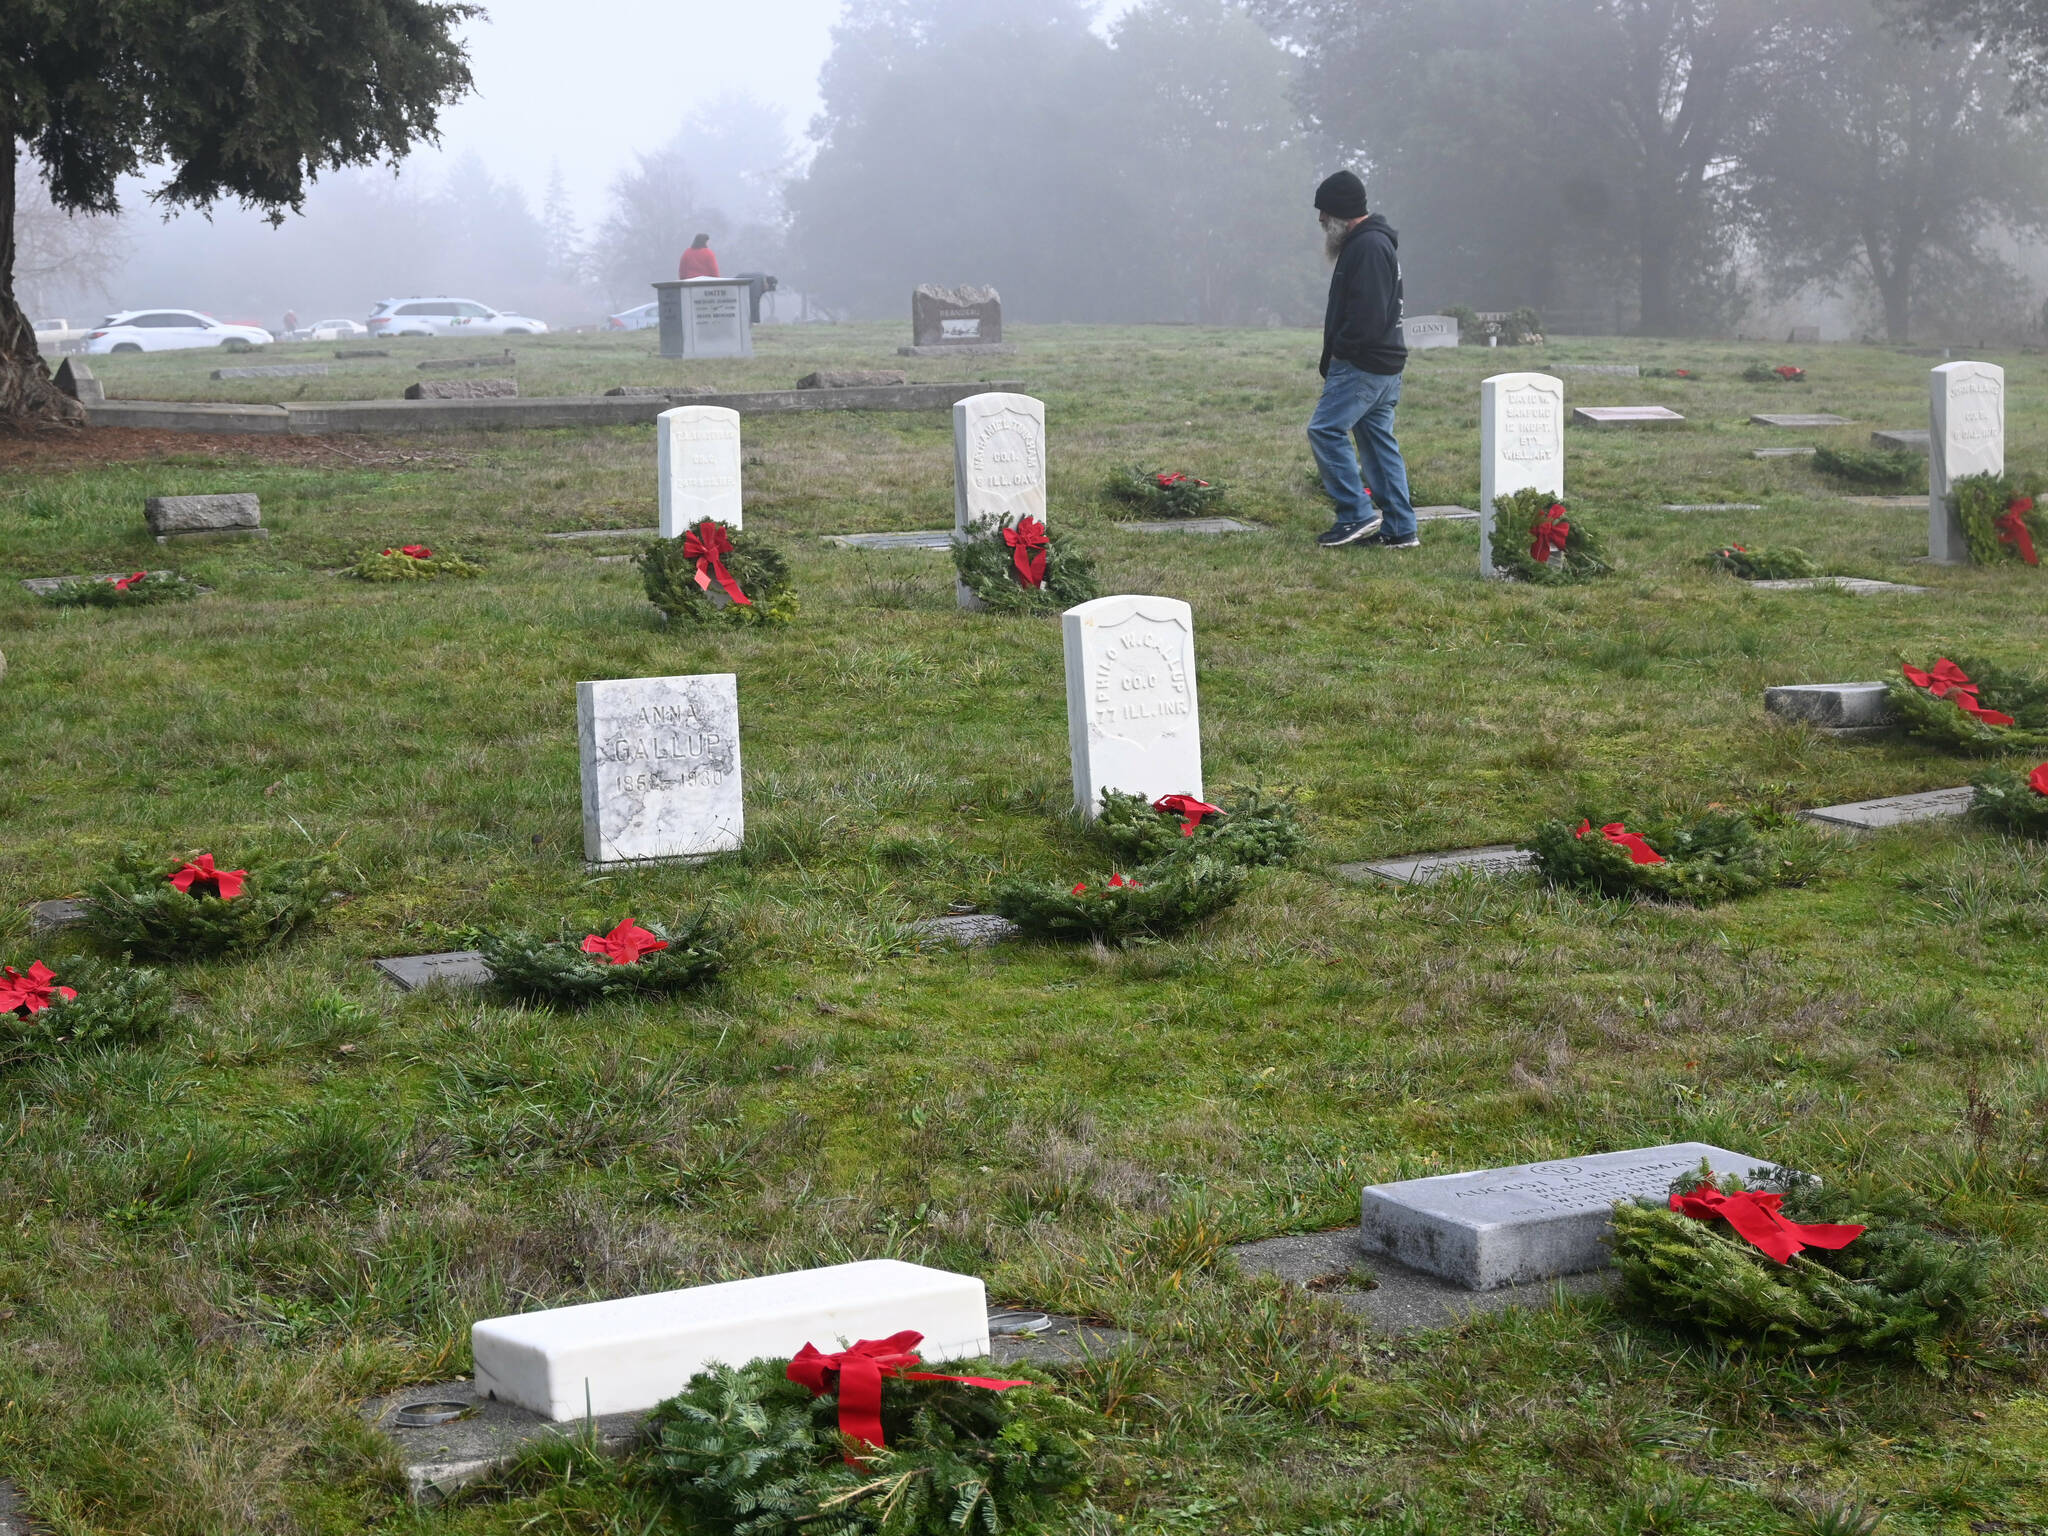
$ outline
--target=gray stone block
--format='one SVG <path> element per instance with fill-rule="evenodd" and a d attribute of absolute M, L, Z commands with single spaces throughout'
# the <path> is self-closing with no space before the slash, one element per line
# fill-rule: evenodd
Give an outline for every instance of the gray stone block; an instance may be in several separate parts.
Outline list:
<path fill-rule="evenodd" d="M 710 395 L 716 393 L 715 386 L 703 384 L 679 384 L 675 385 L 637 385 L 615 386 L 604 392 L 607 398 L 644 398 L 661 399 Z"/>
<path fill-rule="evenodd" d="M 1018 926 L 1010 920 L 993 914 L 955 914 L 921 920 L 910 925 L 911 931 L 923 939 L 935 944 L 946 943 L 969 947 L 991 944 L 1016 936 Z"/>
<path fill-rule="evenodd" d="M 81 900 L 58 899 L 33 903 L 29 909 L 29 925 L 31 934 L 53 931 L 82 922 L 87 914 L 87 904 Z"/>
<path fill-rule="evenodd" d="M 462 985 L 480 985 L 491 981 L 492 973 L 479 951 L 466 950 L 413 956 L 376 958 L 373 962 L 376 968 L 404 991 L 416 991 L 431 984 Z"/>
<path fill-rule="evenodd" d="M 1757 449 L 1752 451 L 1752 457 L 1756 459 L 1766 459 L 1804 457 L 1813 457 L 1817 452 L 1817 448 L 1810 447 L 1790 447 Z"/>
<path fill-rule="evenodd" d="M 1923 586 L 1852 577 L 1822 576 L 1824 577 L 1753 581 L 1749 584 L 1753 589 L 1769 591 L 1795 591 L 1832 589 L 1853 595 L 1923 594 L 1932 589 Z"/>
<path fill-rule="evenodd" d="M 1784 719 L 1803 722 L 1822 729 L 1866 728 L 1888 726 L 1893 718 L 1885 683 L 1789 685 L 1765 689 L 1764 700 L 1767 711 Z"/>
<path fill-rule="evenodd" d="M 1809 429 L 1842 426 L 1851 424 L 1850 419 L 1827 413 L 1764 413 L 1752 415 L 1750 419 L 1751 424 L 1783 429 Z"/>
<path fill-rule="evenodd" d="M 1612 1261 L 1605 1241 L 1616 1202 L 1663 1195 L 1672 1181 L 1705 1160 L 1716 1174 L 1741 1174 L 1772 1166 L 1766 1160 L 1698 1142 L 1682 1143 L 1370 1186 L 1362 1192 L 1360 1236 L 1366 1249 L 1477 1291 L 1604 1268 Z"/>
<path fill-rule="evenodd" d="M 1455 506 L 1443 505 L 1417 507 L 1415 514 L 1418 521 L 1459 520 L 1477 521 L 1479 517 L 1478 511 Z"/>
<path fill-rule="evenodd" d="M 796 381 L 796 388 L 801 389 L 901 386 L 908 383 L 908 375 L 902 370 L 868 370 L 818 370 L 803 376 Z"/>
<path fill-rule="evenodd" d="M 1115 524 L 1122 530 L 1149 533 L 1181 533 L 1211 535 L 1267 531 L 1259 526 L 1225 517 L 1189 518 L 1158 521 L 1140 521 Z"/>
<path fill-rule="evenodd" d="M 1552 371 L 1559 373 L 1576 373 L 1592 375 L 1627 377 L 1641 377 L 1641 365 L 1564 363 L 1554 365 Z"/>
<path fill-rule="evenodd" d="M 924 283 L 913 292 L 913 342 L 917 347 L 948 351 L 1003 343 L 1001 301 L 995 288 L 963 285 L 953 288 Z"/>
<path fill-rule="evenodd" d="M 573 541 L 607 538 L 656 538 L 660 536 L 659 528 L 640 528 L 636 529 L 598 529 L 548 533 L 546 537 L 556 540 Z"/>
<path fill-rule="evenodd" d="M 260 498 L 253 492 L 205 495 L 150 497 L 145 499 L 145 518 L 152 533 L 159 536 L 194 533 L 243 532 L 260 528 Z"/>
<path fill-rule="evenodd" d="M 63 393 L 83 403 L 96 403 L 105 400 L 104 388 L 83 358 L 66 357 L 60 363 L 53 377 L 53 384 Z"/>
<path fill-rule="evenodd" d="M 1750 503 L 1697 503 L 1693 504 L 1662 504 L 1662 510 L 1681 513 L 1750 510 L 1762 510 L 1762 504 Z"/>
<path fill-rule="evenodd" d="M 1926 455 L 1931 451 L 1931 431 L 1924 429 L 1875 430 L 1871 435 L 1872 446 L 1881 449 L 1902 450 Z"/>
<path fill-rule="evenodd" d="M 406 400 L 457 400 L 518 398 L 518 386 L 515 379 L 448 380 L 425 380 L 408 385 L 403 394 Z"/>
<path fill-rule="evenodd" d="M 182 401 L 108 400 L 86 405 L 90 427 L 112 426 L 139 429 L 200 432 L 210 434 L 249 434 L 282 435 L 289 431 L 290 417 L 283 406 L 222 402 Z"/>
<path fill-rule="evenodd" d="M 1571 419 L 1574 424 L 1597 426 L 1623 426 L 1640 425 L 1649 426 L 1682 424 L 1686 419 L 1683 415 L 1665 407 L 1644 405 L 1642 406 L 1580 407 L 1573 410 Z"/>
<path fill-rule="evenodd" d="M 1805 811 L 1801 816 L 1817 823 L 1860 830 L 1875 830 L 1959 816 L 1968 810 L 1974 798 L 1974 790 L 1968 786 L 1867 801 Z"/>
<path fill-rule="evenodd" d="M 951 547 L 952 530 L 940 530 L 862 533 L 826 536 L 826 541 L 844 548 L 887 550 L 917 549 L 945 551 Z"/>
<path fill-rule="evenodd" d="M 1511 845 L 1490 845 L 1478 848 L 1375 862 L 1340 865 L 1337 872 L 1350 879 L 1375 878 L 1397 884 L 1426 884 L 1455 874 L 1468 873 L 1486 875 L 1518 874 L 1535 868 L 1534 854 Z"/>
<path fill-rule="evenodd" d="M 1017 352 L 1014 344 L 998 343 L 994 344 L 954 344 L 898 347 L 896 355 L 917 358 L 972 356 L 1009 356 Z M 1001 386 L 986 386 L 995 389 Z"/>

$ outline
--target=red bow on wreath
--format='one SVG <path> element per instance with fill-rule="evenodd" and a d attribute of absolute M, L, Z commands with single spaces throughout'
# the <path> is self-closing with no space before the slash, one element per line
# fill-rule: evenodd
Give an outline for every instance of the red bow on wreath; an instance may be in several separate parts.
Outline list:
<path fill-rule="evenodd" d="M 683 554 L 696 562 L 695 579 L 701 590 L 708 592 L 714 576 L 733 604 L 750 606 L 751 602 L 723 563 L 723 557 L 733 552 L 730 536 L 722 524 L 706 519 L 684 537 Z"/>
<path fill-rule="evenodd" d="M 2028 779 L 2029 787 L 2038 794 L 2048 798 L 2048 762 L 2044 762 L 2033 769 Z"/>
<path fill-rule="evenodd" d="M 1776 374 L 1787 381 L 1795 381 L 1805 378 L 1804 369 L 1787 365 L 1772 369 Z"/>
<path fill-rule="evenodd" d="M 1652 848 L 1641 835 L 1627 832 L 1624 823 L 1617 822 L 1604 825 L 1600 830 L 1605 840 L 1627 849 L 1633 863 L 1639 865 L 1653 865 L 1666 863 L 1666 859 Z M 1591 830 L 1590 819 L 1585 819 L 1577 830 L 1576 836 L 1582 840 Z"/>
<path fill-rule="evenodd" d="M 2015 546 L 2023 562 L 2033 567 L 2040 563 L 2026 518 L 2034 509 L 2034 500 L 2028 496 L 2012 500 L 2006 512 L 1995 524 L 2000 542 Z"/>
<path fill-rule="evenodd" d="M 1043 587 L 1047 560 L 1048 537 L 1045 523 L 1026 514 L 1013 526 L 1005 526 L 1002 530 L 1003 541 L 1013 549 L 1013 563 L 1021 584 L 1028 589 L 1038 589 Z"/>
<path fill-rule="evenodd" d="M 109 578 L 112 586 L 118 591 L 126 591 L 146 579 L 148 573 L 144 571 L 138 571 L 126 577 L 114 578 Z"/>
<path fill-rule="evenodd" d="M 1563 552 L 1571 529 L 1564 515 L 1568 509 L 1560 502 L 1552 504 L 1534 528 L 1530 557 L 1537 562 L 1547 564 L 1552 551 Z"/>
<path fill-rule="evenodd" d="M 1163 488 L 1170 488 L 1185 483 L 1190 483 L 1198 488 L 1207 488 L 1210 483 L 1191 476 L 1183 472 L 1172 472 L 1155 475 L 1156 482 Z"/>
<path fill-rule="evenodd" d="M 188 862 L 168 877 L 174 889 L 187 894 L 208 894 L 202 887 L 211 885 L 213 894 L 223 901 L 231 900 L 240 894 L 247 872 L 243 870 L 229 871 L 217 870 L 212 854 L 201 854 L 196 860 Z"/>
<path fill-rule="evenodd" d="M 922 1362 L 916 1350 L 924 1335 L 907 1329 L 882 1340 L 862 1340 L 840 1352 L 825 1355 L 807 1341 L 786 1368 L 786 1379 L 808 1388 L 817 1397 L 833 1389 L 833 1377 L 837 1378 L 839 1432 L 878 1450 L 885 1447 L 881 1419 L 881 1384 L 884 1377 L 921 1381 L 951 1381 L 998 1391 L 1032 1384 L 1025 1380 L 1009 1380 L 905 1370 Z M 848 1453 L 844 1459 L 850 1465 L 861 1466 L 860 1458 Z"/>
<path fill-rule="evenodd" d="M 1838 1224 L 1803 1224 L 1790 1221 L 1778 1212 L 1783 1195 L 1751 1190 L 1727 1196 L 1707 1185 L 1689 1194 L 1671 1194 L 1668 1208 L 1699 1220 L 1725 1219 L 1741 1237 L 1782 1265 L 1805 1247 L 1842 1249 L 1865 1231 L 1862 1225 Z"/>
<path fill-rule="evenodd" d="M 1923 671 L 1908 664 L 1901 667 L 1909 682 L 1928 691 L 1937 699 L 1949 698 L 1963 710 L 1991 726 L 2009 726 L 2015 723 L 2013 717 L 1985 707 L 1978 698 L 1978 685 L 1970 680 L 1967 674 L 1949 658 L 1939 658 L 1932 672 Z"/>
<path fill-rule="evenodd" d="M 1154 801 L 1151 808 L 1157 813 L 1183 816 L 1180 830 L 1183 837 L 1192 837 L 1206 816 L 1223 814 L 1220 807 L 1206 803 L 1187 794 L 1171 794 Z"/>
<path fill-rule="evenodd" d="M 76 989 L 55 984 L 55 973 L 41 962 L 36 960 L 25 975 L 9 965 L 0 972 L 0 1015 L 13 1014 L 28 1016 L 47 1008 L 56 997 L 68 1001 L 77 997 Z"/>
<path fill-rule="evenodd" d="M 666 949 L 670 944 L 625 918 L 606 935 L 590 934 L 583 940 L 582 950 L 587 953 L 604 956 L 612 965 L 628 965 L 636 963 L 646 954 Z"/>

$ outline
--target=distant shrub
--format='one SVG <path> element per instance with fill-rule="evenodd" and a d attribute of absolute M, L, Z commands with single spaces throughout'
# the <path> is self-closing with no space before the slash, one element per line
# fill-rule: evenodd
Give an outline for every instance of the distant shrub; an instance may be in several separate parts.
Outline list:
<path fill-rule="evenodd" d="M 170 961 L 246 955 L 280 940 L 315 915 L 331 886 L 331 875 L 324 861 L 316 858 L 260 865 L 245 872 L 214 870 L 211 855 L 197 854 L 166 859 L 132 848 L 123 851 L 108 874 L 88 890 L 82 926 L 94 942 L 106 951 Z M 203 867 L 213 873 L 184 884 L 187 871 Z"/>
<path fill-rule="evenodd" d="M 1813 466 L 1819 473 L 1839 481 L 1872 487 L 1903 488 L 1926 480 L 1926 459 L 1905 450 L 1864 450 L 1821 447 L 1813 455 Z"/>
<path fill-rule="evenodd" d="M 146 606 L 164 602 L 188 600 L 200 594 L 201 587 L 172 571 L 154 572 L 139 571 L 127 576 L 70 579 L 39 595 L 41 601 L 54 606 L 67 607 L 84 606 L 118 608 Z"/>
<path fill-rule="evenodd" d="M 1808 578 L 1819 575 L 1820 566 L 1803 550 L 1788 546 L 1783 547 L 1727 545 L 1702 559 L 1704 564 L 1744 580 L 1776 580 Z"/>
<path fill-rule="evenodd" d="M 1519 579 L 1542 584 L 1561 584 L 1604 574 L 1609 571 L 1600 542 L 1560 498 L 1543 491 L 1525 490 L 1496 498 L 1494 524 L 1491 539 L 1492 557 L 1495 568 Z M 1537 528 L 1549 524 L 1552 507 L 1559 509 L 1569 530 L 1562 548 L 1544 548 L 1545 560 L 1536 559 Z"/>

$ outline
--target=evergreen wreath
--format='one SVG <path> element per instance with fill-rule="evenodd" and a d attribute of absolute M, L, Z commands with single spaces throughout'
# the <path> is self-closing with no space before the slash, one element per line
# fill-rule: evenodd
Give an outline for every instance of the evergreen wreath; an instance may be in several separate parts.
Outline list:
<path fill-rule="evenodd" d="M 1496 498 L 1491 543 L 1493 565 L 1498 571 L 1517 578 L 1544 584 L 1559 584 L 1605 574 L 1610 570 L 1599 541 L 1570 511 L 1562 499 L 1547 492 L 1528 489 Z M 1538 525 L 1545 523 L 1552 507 L 1565 507 L 1568 530 L 1562 550 L 1551 548 L 1545 561 L 1537 561 L 1532 553 Z"/>
<path fill-rule="evenodd" d="M 1055 613 L 1101 595 L 1093 563 L 1074 546 L 1069 535 L 1045 525 L 1045 566 L 1041 587 L 1026 587 L 1016 567 L 1014 550 L 1004 537 L 1004 523 L 990 520 L 954 534 L 951 547 L 959 581 L 990 610 L 1011 613 Z"/>
<path fill-rule="evenodd" d="M 1615 1208 L 1612 1242 L 1626 1294 L 1662 1321 L 1698 1330 L 1714 1341 L 1814 1359 L 1854 1352 L 1911 1360 L 1936 1377 L 1947 1375 L 1945 1344 L 1979 1311 L 1990 1291 L 1989 1245 L 1947 1236 L 1933 1218 L 1895 1190 L 1876 1192 L 1832 1188 L 1787 1170 L 1772 1170 L 1748 1184 L 1733 1176 L 1717 1182 L 1704 1167 L 1672 1185 L 1678 1195 L 1709 1187 L 1731 1195 L 1746 1188 L 1783 1195 L 1782 1215 L 1795 1222 L 1863 1224 L 1864 1233 L 1840 1249 L 1809 1248 L 1780 1265 L 1722 1222 L 1697 1220 L 1656 1201 L 1622 1203 Z"/>
<path fill-rule="evenodd" d="M 834 1395 L 817 1396 L 785 1376 L 786 1360 L 759 1360 L 740 1368 L 717 1365 L 692 1377 L 680 1394 L 658 1406 L 650 1417 L 643 1466 L 695 1516 L 694 1528 L 742 1536 L 990 1536 L 1036 1528 L 1087 1488 L 1084 1445 L 1095 1420 L 1086 1410 L 1045 1388 L 1025 1386 L 998 1393 L 953 1382 L 882 1379 L 880 1412 L 886 1446 L 859 1448 L 859 1464 L 848 1464 Z"/>
<path fill-rule="evenodd" d="M 1820 567 L 1809 554 L 1795 547 L 1726 545 L 1703 559 L 1702 564 L 1744 580 L 1776 580 L 1810 578 L 1819 575 Z"/>
<path fill-rule="evenodd" d="M 1644 368 L 1642 372 L 1642 377 L 1669 378 L 1687 382 L 1700 382 L 1703 376 L 1695 370 L 1680 368 L 1671 369 L 1657 368 Z"/>
<path fill-rule="evenodd" d="M 1888 683 L 1889 702 L 1898 725 L 1908 733 L 1950 751 L 1969 754 L 2015 751 L 2048 750 L 2048 678 L 2024 674 L 1967 657 L 1953 659 L 1943 656 L 1930 671 L 1902 668 L 1902 676 Z M 1927 683 L 1916 682 L 1915 673 Z"/>
<path fill-rule="evenodd" d="M 2025 775 L 2007 770 L 1994 770 L 1975 783 L 1973 803 L 1968 814 L 1972 821 L 1992 829 L 2048 842 L 2048 763 L 2041 763 Z"/>
<path fill-rule="evenodd" d="M 1755 383 L 1791 383 L 1806 382 L 1806 373 L 1804 369 L 1789 365 L 1772 366 L 1759 361 L 1750 363 L 1743 372 L 1742 377 L 1745 381 Z"/>
<path fill-rule="evenodd" d="M 163 859 L 136 848 L 123 849 L 109 872 L 87 892 L 82 928 L 97 945 L 110 952 L 168 961 L 247 955 L 282 939 L 314 916 L 332 886 L 326 861 L 314 858 L 278 862 L 244 871 L 217 870 L 209 853 Z"/>
<path fill-rule="evenodd" d="M 1026 937 L 1047 940 L 1092 940 L 1119 945 L 1141 936 L 1160 938 L 1175 934 L 1231 906 L 1243 891 L 1247 876 L 1243 867 L 1198 852 L 1169 858 L 1139 869 L 1132 877 L 1115 872 L 1105 880 L 1081 881 L 1070 886 L 1015 881 L 996 892 L 995 912 L 1015 923 Z"/>
<path fill-rule="evenodd" d="M 160 971 L 114 964 L 91 958 L 63 960 L 54 972 L 39 960 L 19 968 L 0 968 L 0 1071 L 17 1068 L 34 1061 L 91 1049 L 135 1045 L 155 1038 L 171 1020 L 175 995 L 168 978 Z M 27 989 L 9 987 L 16 980 L 31 983 Z"/>
<path fill-rule="evenodd" d="M 1140 507 L 1167 517 L 1194 517 L 1221 510 L 1226 498 L 1226 487 L 1181 472 L 1148 469 L 1134 465 L 1120 468 L 1112 472 L 1106 484 L 1107 494 L 1115 500 Z"/>
<path fill-rule="evenodd" d="M 482 573 L 482 565 L 456 555 L 433 552 L 427 545 L 410 544 L 367 552 L 343 571 L 344 575 L 371 582 L 428 581 L 445 576 L 453 578 L 474 578 Z"/>
<path fill-rule="evenodd" d="M 2030 483 L 2024 488 L 2009 476 L 1985 474 L 1961 478 L 1952 485 L 1947 498 L 1948 509 L 1958 518 L 1974 563 L 1985 565 L 2016 563 L 2039 566 L 2041 552 L 2048 549 L 2048 513 L 2035 504 L 2039 486 Z"/>
<path fill-rule="evenodd" d="M 617 997 L 672 994 L 707 985 L 732 964 L 732 940 L 708 912 L 699 911 L 676 925 L 649 924 L 643 928 L 627 919 L 605 936 L 543 938 L 521 931 L 484 932 L 475 941 L 492 974 L 492 985 L 503 993 L 564 1006 L 580 1006 Z M 666 946 L 650 949 L 643 942 L 618 948 L 617 940 L 641 933 Z M 630 960 L 615 961 L 610 955 L 639 950 Z"/>
<path fill-rule="evenodd" d="M 696 530 L 653 542 L 637 558 L 648 599 L 670 619 L 701 625 L 720 623 L 736 626 L 772 627 L 790 624 L 800 607 L 787 559 L 773 543 L 763 537 L 713 522 L 731 543 L 717 558 L 749 602 L 744 604 L 730 600 L 710 561 L 704 562 L 708 586 L 698 584 L 700 558 Z"/>
<path fill-rule="evenodd" d="M 1905 450 L 1882 450 L 1834 449 L 1824 446 L 1817 449 L 1813 457 L 1813 466 L 1819 473 L 1843 482 L 1878 487 L 1899 487 L 1925 481 L 1926 461 L 1924 457 Z"/>
<path fill-rule="evenodd" d="M 137 571 L 130 575 L 67 579 L 54 588 L 38 594 L 43 602 L 60 607 L 86 606 L 112 608 L 140 607 L 163 602 L 188 600 L 199 595 L 203 588 L 173 571 Z"/>
<path fill-rule="evenodd" d="M 1284 864 L 1294 857 L 1306 843 L 1291 798 L 1270 796 L 1255 788 L 1221 795 L 1222 814 L 1203 816 L 1191 834 L 1181 831 L 1188 817 L 1177 811 L 1160 811 L 1142 796 L 1113 790 L 1103 791 L 1101 812 L 1093 824 L 1094 835 L 1126 866 L 1146 866 L 1163 859 L 1199 854 L 1242 867 Z"/>
<path fill-rule="evenodd" d="M 1589 815 L 1576 824 L 1558 820 L 1541 825 L 1527 846 L 1535 855 L 1539 871 L 1553 884 L 1609 897 L 1633 895 L 1705 905 L 1750 895 L 1777 881 L 1772 848 L 1759 838 L 1747 817 L 1738 813 L 1710 812 L 1689 823 L 1669 819 L 1597 823 Z"/>

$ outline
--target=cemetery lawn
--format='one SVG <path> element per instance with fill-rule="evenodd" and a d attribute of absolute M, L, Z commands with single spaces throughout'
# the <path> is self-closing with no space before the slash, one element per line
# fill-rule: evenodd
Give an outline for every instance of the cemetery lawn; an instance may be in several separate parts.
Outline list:
<path fill-rule="evenodd" d="M 917 950 L 905 926 L 1022 874 L 1065 882 L 1109 873 L 1070 817 L 1059 625 L 958 613 L 945 554 L 841 551 L 820 534 L 951 525 L 947 414 L 820 414 L 746 421 L 746 528 L 782 540 L 804 603 L 791 630 L 706 635 L 655 624 L 623 541 L 547 541 L 543 532 L 655 523 L 652 430 L 198 444 L 139 461 L 88 462 L 74 442 L 15 457 L 1 485 L 0 959 L 65 964 L 73 935 L 28 936 L 28 903 L 79 894 L 123 844 L 214 851 L 228 868 L 328 849 L 342 896 L 313 929 L 248 963 L 178 966 L 179 1022 L 154 1046 L 63 1057 L 0 1077 L 0 1469 L 53 1532 L 645 1532 L 665 1530 L 650 1493 L 595 1458 L 558 1456 L 440 1511 L 416 1511 L 356 1406 L 367 1396 L 466 1373 L 474 1318 L 793 1267 L 893 1255 L 985 1275 L 993 1303 L 1084 1313 L 1142 1336 L 1132 1351 L 1049 1373 L 1106 1416 L 1082 1532 L 1850 1532 L 1858 1505 L 1901 1534 L 2047 1530 L 2048 856 L 1948 823 L 1836 841 L 1818 882 L 1703 911 L 1593 901 L 1507 878 L 1400 891 L 1339 878 L 1339 862 L 1524 839 L 1542 819 L 1737 806 L 1774 822 L 1801 808 L 1968 783 L 1973 766 L 1906 742 L 1844 743 L 1766 719 L 1768 684 L 1875 679 L 1952 652 L 2038 669 L 2048 657 L 2048 581 L 2035 572 L 1924 566 L 1926 507 L 1857 505 L 1770 445 L 1864 445 L 1872 428 L 1925 426 L 1927 357 L 1896 349 L 1589 341 L 1417 355 L 1400 417 L 1418 503 L 1476 504 L 1479 379 L 1565 360 L 1695 368 L 1704 383 L 1567 374 L 1567 404 L 1667 403 L 1690 419 L 1676 430 L 1567 430 L 1572 512 L 1604 534 L 1618 574 L 1569 590 L 1480 584 L 1473 523 L 1425 523 L 1419 551 L 1324 551 L 1302 429 L 1317 385 L 1309 333 L 1018 327 L 1019 356 L 954 367 L 903 359 L 916 378 L 1012 377 L 1048 402 L 1052 517 L 1098 561 L 1104 590 L 1183 597 L 1194 605 L 1209 784 L 1297 788 L 1313 849 L 1200 933 L 1130 949 Z M 1895 1366 L 1722 1353 L 1594 1297 L 1393 1340 L 1320 1297 L 1237 1273 L 1226 1244 L 1355 1223 L 1361 1183 L 1688 1139 L 1918 1194 L 2000 1246 L 1992 1320 L 1941 1380 Z M 721 670 L 738 674 L 748 815 L 746 851 L 701 866 L 586 873 L 580 854 L 575 682 Z M 586 932 L 710 903 L 744 936 L 747 963 L 701 999 L 551 1014 L 444 990 L 398 995 L 369 960 L 455 948 L 492 924 Z M 660 363 L 650 334 L 513 341 L 526 394 L 687 377 L 768 387 L 820 365 L 894 366 L 903 326 L 763 331 L 752 363 Z M 1127 462 L 1226 481 L 1231 513 L 1271 531 L 1221 539 L 1125 532 L 1101 482 Z M 1755 592 L 1694 562 L 1723 542 L 1802 546 L 1833 573 L 1929 585 L 1926 596 Z M 144 494 L 258 491 L 270 540 L 161 550 L 142 534 Z M 212 594 L 139 612 L 44 607 L 16 578 L 176 566 Z M 413 541 L 485 562 L 480 580 L 373 587 L 335 574 L 362 551 Z M 2045 467 L 2048 367 L 2040 356 L 1990 356 L 2008 368 L 2013 467 Z M 169 392 L 213 366 L 289 360 L 275 357 L 110 359 L 110 394 Z M 1754 411 L 1836 412 L 1857 424 L 1816 434 L 1748 426 Z M 328 379 L 199 388 L 209 398 L 319 398 Z M 1748 361 L 1804 365 L 1805 386 L 1743 384 Z M 1760 512 L 1662 512 L 1661 503 L 1748 502 Z"/>

